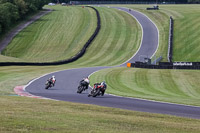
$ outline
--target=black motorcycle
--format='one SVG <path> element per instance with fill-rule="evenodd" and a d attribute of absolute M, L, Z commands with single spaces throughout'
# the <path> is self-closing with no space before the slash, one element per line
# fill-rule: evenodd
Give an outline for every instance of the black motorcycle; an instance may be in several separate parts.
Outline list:
<path fill-rule="evenodd" d="M 86 84 L 86 82 L 82 80 L 82 81 L 79 82 L 79 84 L 78 88 L 77 93 L 81 93 L 87 89 L 88 87 L 87 88 L 88 84 L 87 82 Z"/>
<path fill-rule="evenodd" d="M 53 85 L 53 83 L 49 80 L 47 80 L 45 84 L 45 89 L 48 89 L 52 87 Z"/>

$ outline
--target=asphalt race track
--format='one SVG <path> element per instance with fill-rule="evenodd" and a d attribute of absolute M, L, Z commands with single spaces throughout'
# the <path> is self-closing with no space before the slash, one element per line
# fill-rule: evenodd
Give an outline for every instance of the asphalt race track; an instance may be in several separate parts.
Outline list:
<path fill-rule="evenodd" d="M 103 69 L 110 68 L 112 67 L 91 67 L 89 68 L 83 68 L 71 69 L 57 72 L 46 75 L 32 81 L 28 85 L 25 89 L 28 92 L 34 95 L 57 100 L 67 101 L 79 103 L 89 104 L 93 104 L 102 106 L 118 108 L 138 111 L 154 113 L 168 114 L 173 115 L 200 119 L 200 107 L 182 105 L 166 103 L 151 101 L 138 99 L 121 97 L 112 95 L 106 94 L 102 97 L 100 96 L 95 98 L 87 96 L 89 91 L 84 92 L 81 94 L 76 93 L 79 82 L 81 79 L 88 76 L 94 72 Z M 138 61 L 141 55 L 147 55 L 148 57 L 152 57 L 156 51 L 158 46 L 158 35 L 159 33 L 157 27 L 153 24 L 151 20 L 144 15 L 136 11 L 130 11 L 126 8 L 117 8 L 124 11 L 132 15 L 140 24 L 142 28 L 143 32 L 142 40 L 140 49 L 137 52 L 132 58 L 127 61 L 127 62 L 131 62 Z M 55 87 L 45 90 L 45 83 L 48 78 L 53 75 L 55 75 L 57 80 Z M 120 67 L 126 66 L 126 62 L 120 65 Z M 119 67 L 118 65 L 114 67 Z"/>

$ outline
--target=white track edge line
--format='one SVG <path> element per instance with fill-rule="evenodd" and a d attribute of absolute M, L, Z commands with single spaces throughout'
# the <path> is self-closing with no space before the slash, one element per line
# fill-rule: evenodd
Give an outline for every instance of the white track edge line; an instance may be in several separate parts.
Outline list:
<path fill-rule="evenodd" d="M 152 25 L 153 23 L 156 28 L 158 33 L 158 41 L 157 48 L 153 55 L 152 54 L 151 58 L 155 55 L 158 50 L 159 46 L 159 37 L 160 37 L 159 33 L 160 35 L 159 30 L 156 24 L 145 14 L 136 10 L 132 9 L 133 10 L 136 12 L 137 12 L 143 15 L 147 18 L 152 22 Z M 124 7 L 122 7 L 128 9 L 130 8 Z"/>

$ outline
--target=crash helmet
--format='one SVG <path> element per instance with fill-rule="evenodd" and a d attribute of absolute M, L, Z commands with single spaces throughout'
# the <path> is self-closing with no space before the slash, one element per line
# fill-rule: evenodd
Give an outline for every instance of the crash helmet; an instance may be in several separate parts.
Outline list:
<path fill-rule="evenodd" d="M 102 85 L 106 84 L 104 80 L 102 83 L 101 81 L 101 85 Z"/>

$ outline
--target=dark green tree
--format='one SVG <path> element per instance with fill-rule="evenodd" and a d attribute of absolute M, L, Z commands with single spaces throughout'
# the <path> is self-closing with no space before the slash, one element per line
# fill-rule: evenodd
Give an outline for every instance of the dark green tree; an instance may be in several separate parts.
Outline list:
<path fill-rule="evenodd" d="M 18 18 L 19 20 L 19 16 L 17 6 L 11 3 L 7 2 L 6 3 L 0 4 L 0 10 L 1 8 L 0 13 L 0 23 L 2 27 L 1 28 L 1 29 L 4 33 L 8 27 L 11 26 L 12 22 L 15 22 Z"/>
<path fill-rule="evenodd" d="M 18 7 L 18 11 L 21 19 L 22 18 L 23 18 L 27 12 L 28 11 L 26 3 L 25 4 L 24 0 L 14 0 L 14 4 Z"/>

